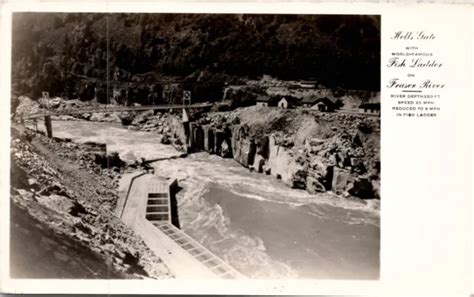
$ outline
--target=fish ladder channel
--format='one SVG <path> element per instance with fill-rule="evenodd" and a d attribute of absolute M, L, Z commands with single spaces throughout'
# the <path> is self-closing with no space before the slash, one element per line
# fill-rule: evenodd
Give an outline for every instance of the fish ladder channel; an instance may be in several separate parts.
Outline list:
<path fill-rule="evenodd" d="M 245 278 L 243 275 L 214 254 L 181 230 L 173 224 L 172 206 L 170 196 L 172 188 L 177 187 L 177 179 L 169 183 L 166 181 L 153 178 L 150 181 L 148 188 L 148 194 L 145 218 L 175 242 L 183 249 L 217 275 L 225 279 Z"/>

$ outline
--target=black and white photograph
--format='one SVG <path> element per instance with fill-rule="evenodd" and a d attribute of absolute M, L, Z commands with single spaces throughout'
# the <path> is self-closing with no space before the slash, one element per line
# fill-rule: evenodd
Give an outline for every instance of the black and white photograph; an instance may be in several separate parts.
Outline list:
<path fill-rule="evenodd" d="M 12 16 L 11 49 L 10 240 L 9 270 L 11 279 L 128 279 L 347 280 L 378 280 L 380 276 L 381 128 L 381 15 L 188 13 L 14 12 Z"/>

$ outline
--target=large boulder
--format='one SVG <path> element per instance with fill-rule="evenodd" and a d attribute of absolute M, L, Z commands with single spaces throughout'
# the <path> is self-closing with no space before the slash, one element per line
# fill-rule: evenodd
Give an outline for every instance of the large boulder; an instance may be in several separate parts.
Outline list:
<path fill-rule="evenodd" d="M 81 159 L 87 160 L 91 160 L 100 165 L 106 157 L 107 151 L 107 149 L 106 144 L 102 143 L 98 143 L 89 141 L 89 142 L 84 143 L 82 146 L 83 150 L 83 155 L 82 153 Z"/>
<path fill-rule="evenodd" d="M 221 146 L 219 152 L 220 150 L 220 156 L 224 158 L 228 158 L 232 157 L 232 153 L 230 145 L 228 143 L 229 141 L 225 139 L 225 140 L 222 141 Z"/>
<path fill-rule="evenodd" d="M 353 183 L 351 188 L 348 189 L 348 193 L 356 197 L 368 199 L 366 198 L 374 198 L 374 192 L 373 187 L 371 182 L 368 178 L 364 178 L 358 177 L 360 178 L 355 179 Z"/>
<path fill-rule="evenodd" d="M 49 107 L 55 109 L 59 108 L 62 102 L 62 99 L 58 97 L 50 100 L 49 101 Z"/>
<path fill-rule="evenodd" d="M 123 112 L 118 116 L 122 124 L 122 125 L 126 126 L 130 125 L 133 121 L 135 116 L 135 114 L 131 112 Z"/>
<path fill-rule="evenodd" d="M 331 188 L 335 193 L 340 194 L 347 192 L 347 191 L 354 181 L 355 178 L 352 176 L 348 170 L 343 169 L 336 167 L 334 167 L 333 172 L 333 176 Z"/>
<path fill-rule="evenodd" d="M 117 152 L 112 152 L 109 154 L 105 154 L 97 153 L 95 156 L 95 163 L 99 165 L 103 168 L 110 168 L 115 167 L 119 168 L 123 167 L 127 164 L 122 160 Z"/>
<path fill-rule="evenodd" d="M 312 156 L 309 162 L 309 169 L 312 174 L 312 175 L 317 176 L 319 181 L 324 185 L 327 190 L 330 190 L 333 176 L 333 166 L 330 160 L 329 163 L 325 160 L 319 156 Z"/>
<path fill-rule="evenodd" d="M 351 159 L 350 157 L 350 163 L 352 170 L 360 174 L 364 174 L 366 171 L 365 164 L 364 166 L 363 159 L 361 158 L 356 158 L 352 157 Z"/>
<path fill-rule="evenodd" d="M 60 119 L 58 120 L 65 121 L 73 121 L 78 120 L 74 117 L 69 115 L 62 115 L 58 117 Z"/>
<path fill-rule="evenodd" d="M 304 189 L 306 189 L 306 181 L 308 174 L 307 168 L 304 166 L 294 161 L 290 163 L 288 170 L 288 175 L 289 179 L 286 183 L 293 188 Z"/>
<path fill-rule="evenodd" d="M 160 142 L 163 144 L 171 144 L 170 136 L 168 134 L 164 134 L 161 139 Z"/>
<path fill-rule="evenodd" d="M 271 173 L 271 167 L 269 165 L 265 164 L 262 168 L 266 175 L 270 175 Z"/>
<path fill-rule="evenodd" d="M 237 126 L 234 130 L 232 134 L 232 144 L 231 144 L 233 156 L 235 160 L 244 166 L 247 167 L 254 164 L 255 157 L 256 151 L 256 145 L 254 139 L 249 136 L 248 135 L 245 127 Z"/>
<path fill-rule="evenodd" d="M 379 199 L 380 199 L 380 180 L 372 180 L 371 182 L 373 189 L 373 194 L 374 198 Z"/>
<path fill-rule="evenodd" d="M 289 148 L 287 148 L 276 143 L 275 137 L 272 135 L 269 139 L 269 155 L 268 164 L 271 169 L 271 174 L 282 180 L 286 184 L 291 187 L 295 188 L 306 189 L 306 179 L 308 175 L 308 169 L 306 165 L 294 156 L 294 152 Z"/>
<path fill-rule="evenodd" d="M 257 154 L 261 155 L 264 159 L 267 159 L 269 156 L 269 137 L 267 136 L 263 136 L 257 144 Z"/>
<path fill-rule="evenodd" d="M 110 113 L 93 113 L 89 120 L 91 121 L 102 122 L 115 122 L 120 123 L 121 121 L 121 119 L 117 114 L 113 113 L 109 114 Z"/>
<path fill-rule="evenodd" d="M 258 173 L 263 173 L 264 171 L 265 160 L 264 157 L 259 154 L 258 153 L 255 157 L 254 163 L 253 166 Z"/>
<path fill-rule="evenodd" d="M 46 196 L 50 196 L 51 194 L 55 194 L 68 197 L 68 195 L 65 186 L 58 182 L 52 182 L 51 184 L 44 188 L 40 191 L 37 193 L 40 195 Z"/>
<path fill-rule="evenodd" d="M 28 180 L 29 188 L 34 190 L 37 191 L 41 188 L 41 186 L 38 181 L 34 178 L 28 178 Z"/>
<path fill-rule="evenodd" d="M 81 114 L 78 116 L 85 120 L 90 120 L 91 116 L 92 118 L 92 113 L 85 113 Z"/>
<path fill-rule="evenodd" d="M 136 115 L 131 124 L 134 125 L 140 125 L 145 123 L 154 116 L 153 111 L 154 110 L 147 110 L 149 111 L 142 112 Z"/>
<path fill-rule="evenodd" d="M 306 180 L 306 190 L 311 194 L 315 194 L 319 192 L 325 192 L 326 190 L 325 186 L 314 177 L 310 176 L 308 176 Z"/>
<path fill-rule="evenodd" d="M 304 145 L 307 150 L 311 150 L 312 147 L 316 147 L 322 144 L 324 144 L 325 140 L 317 138 L 310 138 L 305 140 Z"/>
<path fill-rule="evenodd" d="M 24 115 L 32 113 L 36 113 L 40 111 L 39 103 L 36 101 L 31 100 L 29 97 L 23 96 L 21 96 L 17 98 L 19 102 L 15 103 L 18 105 L 15 111 L 17 115 Z"/>

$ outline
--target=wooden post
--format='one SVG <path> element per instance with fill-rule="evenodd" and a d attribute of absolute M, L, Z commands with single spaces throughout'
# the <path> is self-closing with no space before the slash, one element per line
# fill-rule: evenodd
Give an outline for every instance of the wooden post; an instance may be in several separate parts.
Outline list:
<path fill-rule="evenodd" d="M 184 130 L 184 132 L 186 140 L 184 144 L 187 153 L 190 152 L 191 143 L 190 142 L 191 126 L 190 128 L 189 116 L 185 108 L 183 108 L 182 111 L 183 111 L 182 118 L 182 122 Z"/>
<path fill-rule="evenodd" d="M 48 115 L 44 117 L 45 124 L 47 136 L 48 138 L 52 138 L 53 137 L 52 130 L 52 126 L 51 117 L 52 116 Z"/>

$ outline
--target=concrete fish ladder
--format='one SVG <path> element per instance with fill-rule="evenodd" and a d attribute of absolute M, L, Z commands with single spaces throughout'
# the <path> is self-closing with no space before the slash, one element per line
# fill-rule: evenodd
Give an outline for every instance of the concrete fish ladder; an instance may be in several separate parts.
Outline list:
<path fill-rule="evenodd" d="M 121 196 L 126 195 L 122 200 L 123 210 L 117 209 L 117 213 L 121 213 L 121 220 L 135 231 L 145 242 L 149 248 L 159 256 L 177 278 L 197 279 L 218 278 L 246 278 L 244 276 L 189 236 L 172 224 L 170 196 L 169 188 L 176 181 L 171 181 L 149 174 L 135 174 L 126 178 L 130 183 L 128 192 L 122 187 Z"/>

